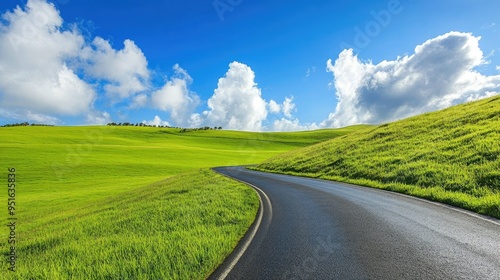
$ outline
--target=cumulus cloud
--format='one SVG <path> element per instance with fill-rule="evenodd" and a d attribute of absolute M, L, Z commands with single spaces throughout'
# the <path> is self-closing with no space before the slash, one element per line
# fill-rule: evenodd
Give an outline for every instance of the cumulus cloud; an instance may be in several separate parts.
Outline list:
<path fill-rule="evenodd" d="M 7 110 L 14 113 L 10 115 L 20 119 L 54 123 L 58 119 L 50 115 L 60 115 L 75 116 L 88 113 L 91 109 L 96 95 L 93 88 L 68 67 L 67 61 L 75 58 L 84 44 L 84 38 L 75 30 L 62 30 L 63 21 L 54 5 L 40 0 L 29 0 L 23 10 L 20 6 L 2 15 L 3 20 L 0 24 L 0 108 L 5 116 Z"/>
<path fill-rule="evenodd" d="M 103 122 L 110 118 L 105 113 L 95 111 L 94 103 L 98 96 L 95 83 L 101 84 L 109 99 L 115 102 L 133 98 L 131 108 L 144 106 L 147 100 L 142 92 L 148 89 L 150 74 L 144 54 L 131 40 L 125 40 L 123 50 L 114 50 L 109 42 L 99 37 L 94 38 L 91 42 L 85 40 L 76 26 L 65 24 L 58 11 L 53 4 L 43 0 L 29 0 L 23 8 L 18 6 L 12 11 L 4 13 L 0 22 L 0 102 L 1 116 L 25 120 L 59 122 L 59 117 L 68 116 L 81 116 L 91 123 Z M 6 111 L 13 112 L 7 115 Z"/>
<path fill-rule="evenodd" d="M 194 127 L 198 127 L 202 126 L 202 125 L 204 121 L 203 117 L 199 114 L 198 113 L 194 113 L 190 116 L 189 125 L 189 126 Z"/>
<path fill-rule="evenodd" d="M 2 117 L 12 119 L 23 120 L 27 120 L 38 123 L 49 124 L 54 125 L 62 123 L 60 122 L 62 121 L 57 118 L 53 117 L 49 115 L 37 113 L 27 110 L 10 109 L 9 107 L 9 110 L 4 109 L 0 107 L 0 117 Z"/>
<path fill-rule="evenodd" d="M 471 101 L 490 96 L 500 90 L 500 75 L 494 76 L 484 76 L 473 69 L 485 63 L 483 53 L 479 47 L 480 37 L 476 37 L 469 33 L 451 32 L 430 40 L 415 48 L 415 53 L 409 56 L 400 57 L 392 61 L 383 61 L 375 65 L 371 61 L 363 62 L 354 54 L 352 49 L 342 51 L 334 64 L 331 59 L 327 63 L 327 71 L 333 73 L 335 86 L 338 102 L 336 109 L 322 125 L 337 127 L 360 123 L 381 123 L 403 118 L 430 111 L 436 110 L 467 101 Z"/>
<path fill-rule="evenodd" d="M 98 79 L 105 80 L 105 84 L 104 89 L 109 96 L 117 101 L 120 101 L 134 95 L 135 94 L 146 90 L 150 75 L 147 59 L 139 47 L 132 41 L 128 39 L 124 41 L 124 47 L 121 51 L 113 49 L 110 43 L 102 38 L 96 37 L 92 43 L 92 47 L 88 47 L 82 52 L 82 56 L 89 62 L 86 68 L 86 72 L 93 77 Z"/>
<path fill-rule="evenodd" d="M 269 112 L 275 114 L 283 113 L 287 118 L 292 118 L 292 114 L 297 111 L 296 110 L 296 105 L 293 101 L 294 97 L 290 97 L 286 97 L 283 103 L 279 105 L 276 101 L 272 100 L 268 103 Z"/>
<path fill-rule="evenodd" d="M 190 116 L 200 101 L 199 96 L 190 91 L 188 85 L 192 83 L 192 79 L 189 75 L 186 70 L 182 69 L 177 63 L 173 68 L 175 72 L 174 77 L 169 80 L 162 88 L 154 92 L 153 93 L 151 98 L 153 107 L 160 110 L 169 112 L 172 120 L 174 120 L 177 125 L 184 125 L 189 123 Z"/>
<path fill-rule="evenodd" d="M 285 100 L 282 105 L 282 109 L 283 113 L 286 117 L 290 118 L 292 117 L 292 113 L 296 111 L 296 106 L 294 102 L 293 104 L 293 97 L 286 97 Z"/>
<path fill-rule="evenodd" d="M 261 97 L 261 91 L 258 87 L 255 81 L 255 75 L 252 69 L 247 65 L 237 62 L 232 62 L 225 76 L 219 79 L 218 86 L 213 95 L 208 101 L 209 110 L 205 111 L 203 115 L 205 122 L 212 126 L 222 126 L 227 129 L 232 129 L 254 131 L 260 131 L 262 128 L 262 123 L 267 117 L 268 113 L 266 101 Z"/>
<path fill-rule="evenodd" d="M 170 126 L 170 125 L 167 121 L 163 121 L 158 115 L 156 115 L 153 120 L 149 121 L 143 120 L 145 121 L 141 122 L 147 125 L 158 126 Z"/>
<path fill-rule="evenodd" d="M 139 94 L 134 97 L 130 106 L 131 109 L 135 109 L 142 108 L 146 106 L 148 102 L 148 96 L 145 94 Z"/>
<path fill-rule="evenodd" d="M 279 105 L 276 101 L 272 100 L 268 103 L 269 112 L 275 114 L 283 113 L 287 118 L 292 118 L 292 113 L 296 112 L 296 105 L 293 101 L 294 97 L 290 97 L 286 97 L 283 103 Z"/>
<path fill-rule="evenodd" d="M 271 113 L 272 113 L 276 114 L 281 112 L 281 108 L 280 103 L 279 105 L 276 101 L 272 100 L 268 103 L 269 111 Z"/>
<path fill-rule="evenodd" d="M 82 36 L 77 26 L 65 23 L 54 5 L 44 0 L 28 0 L 26 5 L 3 14 L 0 23 L 0 117 L 4 118 L 60 124 L 66 116 L 79 117 L 89 124 L 99 124 L 111 122 L 111 115 L 107 112 L 101 112 L 93 106 L 99 98 L 99 104 L 111 104 L 129 109 L 151 108 L 168 112 L 171 121 L 180 126 L 222 126 L 226 128 L 258 131 L 263 129 L 263 122 L 267 122 L 268 113 L 281 114 L 290 119 L 295 109 L 293 98 L 287 98 L 282 104 L 272 100 L 268 103 L 262 98 L 262 94 L 255 81 L 255 74 L 249 66 L 236 62 L 231 63 L 225 76 L 220 79 L 212 97 L 207 101 L 208 109 L 200 114 L 193 114 L 201 99 L 188 88 L 193 81 L 186 70 L 177 65 L 173 67 L 175 73 L 160 87 L 151 84 L 152 73 L 149 69 L 146 57 L 140 48 L 131 40 L 124 40 L 122 49 L 115 49 L 110 42 L 100 37 L 89 38 Z M 158 117 L 148 123 L 160 124 L 166 123 Z"/>
<path fill-rule="evenodd" d="M 301 123 L 298 118 L 293 119 L 284 118 L 277 120 L 276 119 L 273 123 L 273 130 L 276 131 L 301 131 L 318 129 L 320 128 L 316 123 L 310 124 L 301 124 Z"/>
<path fill-rule="evenodd" d="M 293 131 L 315 129 L 319 127 L 315 124 L 301 124 L 297 118 L 293 118 L 293 113 L 296 112 L 296 105 L 293 101 L 294 97 L 286 97 L 282 104 L 272 100 L 268 102 L 262 98 L 262 94 L 255 81 L 255 74 L 249 66 L 238 62 L 234 62 L 229 65 L 229 69 L 223 78 L 219 79 L 218 87 L 215 91 L 213 96 L 208 100 L 208 105 L 209 109 L 201 114 L 191 114 L 190 125 L 195 126 L 205 125 L 214 126 L 222 126 L 227 129 L 254 131 L 268 130 L 281 131 Z M 284 118 L 275 120 L 270 120 L 267 118 L 269 113 L 274 114 L 283 114 Z"/>
<path fill-rule="evenodd" d="M 112 122 L 112 120 L 110 114 L 107 112 L 101 112 L 95 111 L 90 113 L 89 113 L 86 120 L 88 124 L 101 125 L 106 124 Z"/>

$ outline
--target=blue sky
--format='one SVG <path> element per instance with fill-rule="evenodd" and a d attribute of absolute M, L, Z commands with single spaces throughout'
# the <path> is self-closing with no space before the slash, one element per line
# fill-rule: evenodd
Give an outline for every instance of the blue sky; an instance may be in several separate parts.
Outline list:
<path fill-rule="evenodd" d="M 256 130 L 296 130 L 343 126 L 359 123 L 381 123 L 493 95 L 500 91 L 498 13 L 500 5 L 499 1 L 471 1 L 461 0 L 427 1 L 395 0 L 373 1 L 266 1 L 256 0 L 158 1 L 129 1 L 34 0 L 26 1 L 5 0 L 0 3 L 2 16 L 0 34 L 0 124 L 22 121 L 50 123 L 61 125 L 77 125 L 116 122 L 144 122 L 177 126 L 222 126 L 229 129 Z"/>

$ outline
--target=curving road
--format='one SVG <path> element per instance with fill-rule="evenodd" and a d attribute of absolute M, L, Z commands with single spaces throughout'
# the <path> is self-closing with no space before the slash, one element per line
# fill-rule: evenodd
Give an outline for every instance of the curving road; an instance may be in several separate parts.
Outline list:
<path fill-rule="evenodd" d="M 385 191 L 326 181 L 249 171 L 241 167 L 215 168 L 220 173 L 248 183 L 258 188 L 262 201 L 260 218 L 235 251 L 210 278 L 217 279 L 407 279 L 500 279 L 500 224 L 498 220 L 487 218 L 450 207 Z"/>

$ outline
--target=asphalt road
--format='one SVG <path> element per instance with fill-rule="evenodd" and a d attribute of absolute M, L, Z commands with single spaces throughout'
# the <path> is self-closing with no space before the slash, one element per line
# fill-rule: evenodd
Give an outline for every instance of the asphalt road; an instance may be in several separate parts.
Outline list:
<path fill-rule="evenodd" d="M 266 194 L 260 193 L 263 202 L 261 223 L 253 228 L 255 235 L 248 234 L 228 260 L 212 275 L 211 279 L 219 279 L 227 273 L 226 279 L 493 279 L 500 280 L 500 220 L 489 219 L 450 207 L 384 191 L 345 184 L 304 178 L 248 171 L 240 167 L 214 169 L 221 173 L 256 186 Z M 245 241 L 248 247 L 244 250 Z"/>

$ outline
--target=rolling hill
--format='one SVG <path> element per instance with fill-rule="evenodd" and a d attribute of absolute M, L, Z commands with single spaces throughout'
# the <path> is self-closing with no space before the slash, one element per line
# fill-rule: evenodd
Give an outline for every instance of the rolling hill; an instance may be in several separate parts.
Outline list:
<path fill-rule="evenodd" d="M 495 217 L 500 218 L 500 95 L 487 99 L 460 105 L 436 112 L 426 114 L 399 121 L 365 129 L 312 146 L 296 150 L 274 157 L 255 167 L 256 170 L 341 181 L 399 192 L 446 203 Z"/>
<path fill-rule="evenodd" d="M 17 273 L 7 273 L 8 263 L 3 261 L 1 279 L 201 279 L 207 277 L 232 250 L 254 220 L 258 206 L 258 197 L 250 188 L 220 176 L 208 169 L 213 166 L 255 164 L 280 153 L 343 135 L 364 128 L 354 127 L 337 130 L 285 133 L 257 133 L 213 130 L 182 133 L 177 129 L 142 127 L 29 127 L 0 127 L 0 178 L 7 178 L 8 168 L 16 168 L 16 195 L 15 216 L 17 220 L 16 239 Z M 7 256 L 11 250 L 6 246 L 1 246 L 2 255 Z M 2 216 L 5 220 L 8 215 L 6 206 Z M 8 235 L 6 226 L 2 231 L 4 236 Z"/>

